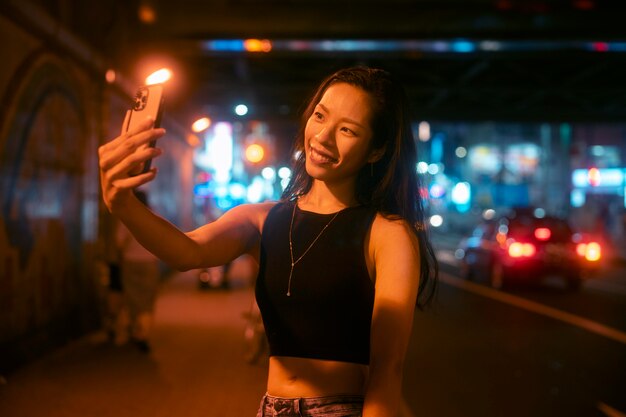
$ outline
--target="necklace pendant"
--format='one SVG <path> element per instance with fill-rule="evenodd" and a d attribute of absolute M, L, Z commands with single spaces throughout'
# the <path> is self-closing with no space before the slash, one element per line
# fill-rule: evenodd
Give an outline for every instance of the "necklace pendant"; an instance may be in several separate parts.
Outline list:
<path fill-rule="evenodd" d="M 294 257 L 292 236 L 295 213 L 297 205 L 297 199 L 293 206 L 290 226 L 289 229 L 289 250 L 291 261 L 291 267 L 288 280 L 288 286 L 286 294 L 287 298 L 291 296 L 291 283 L 294 271 L 295 265 L 308 253 L 325 231 L 335 219 L 339 215 L 340 211 L 336 212 L 334 215 L 326 224 L 301 255 L 297 258 Z"/>

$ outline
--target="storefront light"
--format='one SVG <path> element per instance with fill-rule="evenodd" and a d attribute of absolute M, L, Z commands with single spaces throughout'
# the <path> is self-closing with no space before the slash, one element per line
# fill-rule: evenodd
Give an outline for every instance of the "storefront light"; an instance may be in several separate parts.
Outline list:
<path fill-rule="evenodd" d="M 276 172 L 274 168 L 270 167 L 266 167 L 262 169 L 261 174 L 263 178 L 269 181 L 274 181 L 276 177 Z"/>
<path fill-rule="evenodd" d="M 291 176 L 291 169 L 287 167 L 282 167 L 278 170 L 278 174 L 279 178 L 284 179 L 289 179 Z"/>

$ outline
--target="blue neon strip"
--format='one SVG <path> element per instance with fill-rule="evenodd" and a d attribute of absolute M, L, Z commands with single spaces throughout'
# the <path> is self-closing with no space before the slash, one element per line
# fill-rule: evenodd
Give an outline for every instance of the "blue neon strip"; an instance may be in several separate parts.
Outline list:
<path fill-rule="evenodd" d="M 303 52 L 400 52 L 451 53 L 496 52 L 517 52 L 524 51 L 544 52 L 570 50 L 605 53 L 610 52 L 626 53 L 626 42 L 578 41 L 514 41 L 480 40 L 475 41 L 462 39 L 450 40 L 377 40 L 355 39 L 345 39 L 341 40 L 277 40 L 271 41 L 272 51 Z M 223 52 L 246 52 L 244 39 L 217 39 L 203 42 L 203 48 L 208 51 Z"/>

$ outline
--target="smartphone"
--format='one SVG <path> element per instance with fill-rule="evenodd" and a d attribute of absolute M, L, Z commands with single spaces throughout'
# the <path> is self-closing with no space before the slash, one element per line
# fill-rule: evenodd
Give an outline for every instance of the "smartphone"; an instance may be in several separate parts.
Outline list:
<path fill-rule="evenodd" d="M 152 84 L 154 85 L 140 86 L 137 90 L 131 110 L 126 132 L 135 129 L 137 125 L 144 121 L 149 117 L 153 118 L 155 128 L 160 127 L 163 110 L 164 94 L 164 89 L 162 84 Z M 144 163 L 141 173 L 149 171 L 151 164 L 151 158 Z M 155 147 L 155 140 L 145 146 Z"/>

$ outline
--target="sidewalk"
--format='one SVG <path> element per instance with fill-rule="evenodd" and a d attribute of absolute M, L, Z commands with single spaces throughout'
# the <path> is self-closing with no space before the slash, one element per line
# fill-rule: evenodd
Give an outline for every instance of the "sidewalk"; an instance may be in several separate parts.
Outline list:
<path fill-rule="evenodd" d="M 6 383 L 0 383 L 0 416 L 13 417 L 73 417 L 78 416 L 101 417 L 157 417 L 174 416 L 197 417 L 232 416 L 254 416 L 265 389 L 267 366 L 265 357 L 259 365 L 250 365 L 244 361 L 244 313 L 249 310 L 253 295 L 251 287 L 247 286 L 226 290 L 198 290 L 195 273 L 176 274 L 164 284 L 157 302 L 155 330 L 152 339 L 152 353 L 144 355 L 132 346 L 115 347 L 106 342 L 103 334 L 92 334 L 65 347 L 6 377 Z"/>

